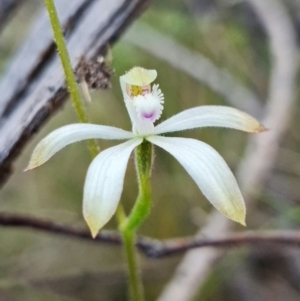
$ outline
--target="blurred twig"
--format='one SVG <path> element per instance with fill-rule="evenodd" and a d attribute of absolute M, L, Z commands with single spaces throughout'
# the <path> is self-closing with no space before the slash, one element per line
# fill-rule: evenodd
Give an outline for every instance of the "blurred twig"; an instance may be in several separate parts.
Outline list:
<path fill-rule="evenodd" d="M 247 0 L 260 18 L 262 23 L 265 28 L 270 41 L 270 48 L 272 56 L 272 66 L 269 90 L 269 94 L 265 117 L 262 123 L 271 131 L 256 136 L 251 139 L 247 149 L 244 161 L 241 164 L 238 171 L 238 179 L 241 184 L 243 194 L 247 202 L 248 216 L 250 209 L 250 199 L 253 194 L 259 193 L 262 189 L 271 172 L 276 159 L 280 141 L 287 128 L 295 98 L 295 82 L 299 64 L 298 62 L 295 30 L 286 9 L 281 0 Z M 190 300 L 199 289 L 204 282 L 212 267 L 213 263 L 221 253 L 215 249 L 209 252 L 202 250 L 194 250 L 188 252 L 179 266 L 174 276 L 158 300 L 161 301 L 183 301 Z M 224 235 L 229 231 L 233 224 L 228 220 L 214 212 L 213 217 L 205 227 L 217 229 L 210 234 Z M 218 223 L 223 226 L 217 227 Z"/>
<path fill-rule="evenodd" d="M 5 24 L 9 19 L 15 11 L 22 3 L 25 0 L 0 0 L 0 31 L 1 31 Z"/>
<path fill-rule="evenodd" d="M 265 1 L 255 0 L 248 0 L 260 18 L 264 26 L 269 37 L 272 60 L 272 70 L 270 79 L 268 100 L 266 108 L 266 115 L 262 123 L 271 130 L 266 134 L 256 136 L 249 145 L 245 158 L 240 168 L 239 174 L 245 193 L 251 193 L 259 191 L 268 178 L 276 159 L 279 148 L 279 144 L 288 127 L 293 111 L 296 95 L 296 76 L 299 69 L 299 59 L 297 51 L 296 36 L 295 30 L 284 5 L 281 0 L 269 0 Z"/>
<path fill-rule="evenodd" d="M 192 237 L 188 237 L 169 239 L 161 241 L 147 237 L 141 236 L 137 238 L 136 244 L 140 251 L 147 256 L 153 258 L 159 258 L 182 253 L 185 251 L 196 248 L 211 247 L 218 248 L 222 247 L 231 248 L 246 245 L 277 244 L 291 246 L 300 247 L 300 231 L 266 231 L 258 233 L 252 232 L 246 232 L 231 234 L 214 238 Z M 0 225 L 4 227 L 25 229 L 27 228 L 45 232 L 51 234 L 66 236 L 77 239 L 82 239 L 96 244 L 101 243 L 116 245 L 122 245 L 122 239 L 119 233 L 115 231 L 102 230 L 95 239 L 92 239 L 89 231 L 84 229 L 80 229 L 47 220 L 13 214 L 0 213 Z"/>
<path fill-rule="evenodd" d="M 132 26 L 131 30 L 124 36 L 125 40 L 138 47 L 148 52 L 158 58 L 167 62 L 177 69 L 184 72 L 200 82 L 205 84 L 214 91 L 222 96 L 230 105 L 254 115 L 257 116 L 261 115 L 262 109 L 261 103 L 256 95 L 233 78 L 228 71 L 220 69 L 216 66 L 207 58 L 201 54 L 190 50 L 179 43 L 170 37 L 140 22 L 136 25 Z"/>

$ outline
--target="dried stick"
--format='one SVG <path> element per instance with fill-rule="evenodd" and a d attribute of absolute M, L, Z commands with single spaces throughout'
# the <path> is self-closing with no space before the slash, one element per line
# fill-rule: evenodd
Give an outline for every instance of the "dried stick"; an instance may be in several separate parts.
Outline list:
<path fill-rule="evenodd" d="M 277 154 L 280 141 L 287 128 L 295 98 L 295 81 L 298 68 L 297 59 L 297 53 L 295 32 L 293 26 L 284 6 L 280 0 L 248 0 L 260 18 L 270 40 L 270 47 L 272 55 L 272 70 L 269 91 L 269 98 L 263 123 L 270 131 L 252 138 L 246 152 L 245 160 L 241 163 L 238 173 L 238 177 L 242 187 L 244 197 L 248 200 L 247 205 L 249 214 L 250 196 L 255 192 L 259 192 L 262 188 L 266 180 L 269 176 Z M 219 250 L 194 250 L 188 252 L 178 267 L 174 276 L 158 299 L 160 301 L 183 301 L 190 300 L 199 289 L 205 280 L 212 267 L 212 263 L 217 259 L 220 254 Z M 216 213 L 214 213 L 212 218 L 206 227 L 210 229 L 216 227 L 218 235 L 225 235 L 232 226 L 232 223 Z"/>
<path fill-rule="evenodd" d="M 136 245 L 143 254 L 151 258 L 160 258 L 182 253 L 190 249 L 210 247 L 217 248 L 230 248 L 247 245 L 257 246 L 263 244 L 277 244 L 289 246 L 300 247 L 300 231 L 263 231 L 259 233 L 249 232 L 230 234 L 224 237 L 207 238 L 199 237 L 187 237 L 163 240 L 161 241 L 146 237 L 140 236 L 137 238 Z M 87 229 L 80 229 L 47 220 L 14 214 L 0 213 L 0 225 L 4 227 L 27 229 L 32 229 L 55 235 L 65 236 L 75 239 L 81 239 L 96 244 L 100 244 L 122 245 L 122 239 L 119 233 L 115 231 L 102 230 L 95 239 L 92 239 L 90 233 Z M 213 250 L 209 249 L 210 253 Z"/>

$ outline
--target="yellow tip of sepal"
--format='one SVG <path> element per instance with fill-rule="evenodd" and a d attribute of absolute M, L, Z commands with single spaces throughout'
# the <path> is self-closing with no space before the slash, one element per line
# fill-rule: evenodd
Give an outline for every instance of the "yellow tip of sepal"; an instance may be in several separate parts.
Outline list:
<path fill-rule="evenodd" d="M 246 226 L 246 221 L 244 220 L 239 222 L 242 226 L 246 227 L 247 225 Z"/>
<path fill-rule="evenodd" d="M 260 133 L 269 131 L 269 129 L 265 127 L 261 124 L 259 124 L 259 126 L 255 129 L 255 133 Z"/>
<path fill-rule="evenodd" d="M 92 238 L 95 239 L 97 236 L 100 230 L 99 225 L 98 223 L 94 223 L 94 222 L 90 220 L 86 220 L 86 222 L 91 233 Z"/>
<path fill-rule="evenodd" d="M 96 238 L 99 232 L 100 231 L 93 231 L 90 229 L 92 237 L 94 240 Z"/>

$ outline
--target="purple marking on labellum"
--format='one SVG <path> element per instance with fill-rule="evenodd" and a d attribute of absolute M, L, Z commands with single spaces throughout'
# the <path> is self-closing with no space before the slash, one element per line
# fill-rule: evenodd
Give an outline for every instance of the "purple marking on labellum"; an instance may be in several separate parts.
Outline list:
<path fill-rule="evenodd" d="M 154 116 L 155 112 L 150 112 L 152 113 L 143 113 L 142 116 L 143 114 L 143 118 L 148 119 L 152 119 Z"/>

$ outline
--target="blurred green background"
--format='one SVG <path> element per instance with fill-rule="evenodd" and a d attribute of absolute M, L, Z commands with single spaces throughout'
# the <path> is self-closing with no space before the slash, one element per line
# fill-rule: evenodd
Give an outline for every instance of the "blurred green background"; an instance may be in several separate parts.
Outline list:
<path fill-rule="evenodd" d="M 97 246 L 90 243 L 28 230 L 1 228 L 0 254 L 0 301 L 22 300 L 27 301 L 43 300 L 60 301 L 83 300 L 87 301 L 126 300 L 127 289 L 125 265 L 120 247 Z M 188 48 L 202 54 L 221 70 L 226 70 L 241 84 L 254 90 L 263 103 L 268 91 L 270 61 L 266 37 L 251 14 L 249 19 L 243 1 L 225 5 L 217 1 L 205 1 L 191 14 L 191 6 L 188 2 L 170 0 L 162 1 L 156 0 L 136 23 L 148 25 Z M 67 102 L 64 106 L 31 141 L 16 162 L 14 174 L 0 193 L 0 211 L 27 214 L 80 227 L 86 227 L 81 213 L 83 182 L 91 159 L 85 143 L 79 143 L 69 146 L 40 168 L 31 172 L 23 173 L 35 145 L 46 135 L 62 125 L 77 122 L 71 103 Z M 158 73 L 157 81 L 165 96 L 165 106 L 161 121 L 182 110 L 196 106 L 210 104 L 227 105 L 224 98 L 203 84 L 154 56 L 134 46 L 126 39 L 121 39 L 112 48 L 115 73 L 111 90 L 92 92 L 93 103 L 88 105 L 88 112 L 93 123 L 115 126 L 130 130 L 130 121 L 122 99 L 118 77 L 134 66 L 156 69 Z M 157 148 L 152 180 L 153 194 L 153 208 L 150 216 L 140 230 L 141 234 L 161 239 L 194 234 L 205 222 L 212 208 L 182 167 L 169 155 Z M 299 134 L 297 130 L 298 121 L 296 117 L 281 147 L 289 153 L 279 161 L 274 174 L 281 179 L 275 188 L 270 184 L 259 199 L 254 214 L 247 217 L 248 229 L 297 228 L 300 222 L 299 189 Z M 257 260 L 251 249 L 240 249 L 229 251 L 218 263 L 195 300 L 241 300 L 235 289 L 234 279 L 248 267 L 249 260 Z M 37 13 L 43 8 L 42 1 L 26 0 L 0 36 L 0 72 L 4 73 L 9 60 L 28 35 Z M 238 131 L 214 128 L 182 132 L 179 136 L 197 138 L 213 146 L 224 158 L 234 172 L 242 156 L 249 135 Z M 181 255 L 157 261 L 141 257 L 147 300 L 155 300 L 172 274 Z M 126 175 L 122 203 L 128 212 L 136 198 L 137 187 L 133 161 L 131 157 Z M 100 141 L 101 150 L 115 144 L 115 142 Z M 115 229 L 117 224 L 114 219 L 104 228 Z M 300 300 L 299 294 L 295 293 L 297 298 L 289 300 Z M 237 225 L 236 230 L 245 230 Z"/>

